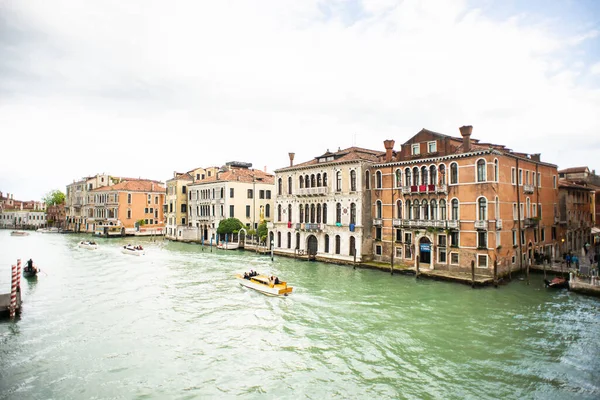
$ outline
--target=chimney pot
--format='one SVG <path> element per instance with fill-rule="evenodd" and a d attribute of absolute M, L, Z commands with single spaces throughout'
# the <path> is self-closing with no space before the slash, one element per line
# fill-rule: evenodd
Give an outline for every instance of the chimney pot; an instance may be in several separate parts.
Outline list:
<path fill-rule="evenodd" d="M 290 166 L 290 167 L 293 166 L 293 165 L 295 154 L 294 152 L 289 152 L 291 153 L 287 153 L 289 154 Z"/>
<path fill-rule="evenodd" d="M 393 148 L 395 143 L 395 141 L 393 140 L 384 140 L 384 146 L 386 150 L 385 161 L 386 162 L 390 162 L 392 159 Z"/>
<path fill-rule="evenodd" d="M 466 152 L 470 151 L 471 147 L 470 137 L 473 129 L 474 128 L 470 125 L 466 126 L 463 126 L 459 128 L 461 134 L 463 138 L 463 151 Z"/>

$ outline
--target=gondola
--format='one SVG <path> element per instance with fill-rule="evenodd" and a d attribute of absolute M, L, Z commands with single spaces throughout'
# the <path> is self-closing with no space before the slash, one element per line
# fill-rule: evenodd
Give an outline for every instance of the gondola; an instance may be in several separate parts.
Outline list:
<path fill-rule="evenodd" d="M 566 279 L 562 277 L 556 277 L 550 281 L 546 279 L 544 281 L 547 288 L 551 288 L 560 289 L 569 288 L 569 281 Z"/>

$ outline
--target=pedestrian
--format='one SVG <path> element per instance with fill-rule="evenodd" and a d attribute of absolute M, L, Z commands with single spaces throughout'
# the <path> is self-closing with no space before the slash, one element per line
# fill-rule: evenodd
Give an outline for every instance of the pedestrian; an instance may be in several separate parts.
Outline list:
<path fill-rule="evenodd" d="M 567 253 L 565 257 L 565 260 L 567 269 L 569 269 L 571 265 L 571 257 L 569 253 Z"/>
<path fill-rule="evenodd" d="M 575 255 L 573 255 L 571 259 L 571 262 L 576 265 L 575 266 L 576 270 L 579 270 L 579 258 Z"/>

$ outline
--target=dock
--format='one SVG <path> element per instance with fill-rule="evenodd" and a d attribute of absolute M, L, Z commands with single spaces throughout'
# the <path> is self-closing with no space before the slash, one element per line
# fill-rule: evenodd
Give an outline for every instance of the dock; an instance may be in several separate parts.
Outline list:
<path fill-rule="evenodd" d="M 5 317 L 9 316 L 10 297 L 11 293 L 6 293 L 8 294 L 0 294 L 0 316 Z M 17 293 L 17 307 L 16 311 L 17 315 L 20 312 L 21 308 L 21 293 L 19 290 Z"/>

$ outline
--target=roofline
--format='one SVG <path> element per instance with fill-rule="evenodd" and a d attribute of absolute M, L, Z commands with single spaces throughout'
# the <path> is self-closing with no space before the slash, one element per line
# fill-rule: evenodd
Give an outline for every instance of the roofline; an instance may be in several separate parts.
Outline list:
<path fill-rule="evenodd" d="M 348 164 L 359 163 L 368 163 L 373 164 L 376 162 L 368 160 L 361 159 L 357 160 L 349 160 L 329 162 L 314 164 L 309 165 L 305 166 L 300 166 L 302 165 L 281 168 L 274 171 L 275 174 L 282 172 L 295 171 L 305 169 L 309 169 L 315 167 L 320 167 L 336 165 Z"/>

